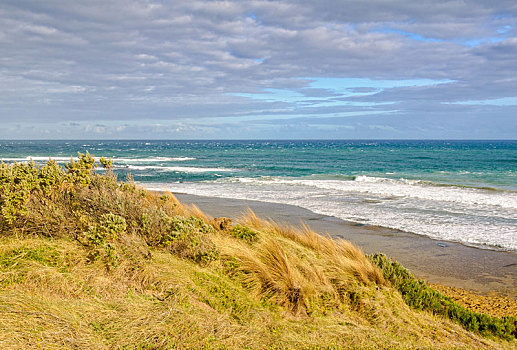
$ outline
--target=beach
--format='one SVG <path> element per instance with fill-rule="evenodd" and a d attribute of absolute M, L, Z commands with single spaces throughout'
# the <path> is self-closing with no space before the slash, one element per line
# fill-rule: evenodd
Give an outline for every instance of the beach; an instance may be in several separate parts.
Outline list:
<path fill-rule="evenodd" d="M 304 223 L 314 230 L 320 233 L 347 240 L 358 246 L 367 254 L 381 252 L 401 263 L 419 278 L 431 283 L 468 290 L 483 294 L 496 293 L 517 301 L 517 254 L 513 252 L 480 249 L 449 241 L 436 240 L 423 236 L 397 230 L 348 222 L 334 217 L 317 214 L 306 209 L 291 205 L 245 200 L 229 199 L 174 193 L 181 202 L 194 204 L 212 217 L 229 217 L 235 220 L 249 208 L 259 217 L 272 219 L 278 222 L 296 225 Z"/>
<path fill-rule="evenodd" d="M 77 150 L 112 159 L 115 173 L 120 181 L 129 178 L 147 189 L 177 193 L 181 201 L 194 203 L 210 215 L 236 218 L 249 207 L 262 217 L 296 225 L 304 222 L 318 232 L 351 241 L 368 253 L 382 252 L 408 268 L 417 276 L 429 282 L 484 293 L 496 292 L 517 299 L 517 173 L 514 168 L 517 157 L 517 141 L 370 141 L 366 140 L 346 141 L 208 141 L 1 141 L 0 159 L 8 163 L 34 161 L 41 167 L 51 157 L 62 167 Z"/>

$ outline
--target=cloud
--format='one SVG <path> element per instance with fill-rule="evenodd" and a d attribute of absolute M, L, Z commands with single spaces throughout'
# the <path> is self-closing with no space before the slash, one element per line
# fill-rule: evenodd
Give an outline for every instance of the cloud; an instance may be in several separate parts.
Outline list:
<path fill-rule="evenodd" d="M 427 3 L 396 0 L 341 1 L 214 1 L 162 2 L 150 0 L 93 0 L 88 2 L 3 0 L 0 9 L 0 122 L 35 138 L 48 136 L 48 131 L 60 133 L 58 138 L 74 137 L 74 123 L 91 126 L 86 137 L 155 137 L 157 130 L 149 125 L 158 122 L 167 126 L 157 133 L 162 137 L 185 137 L 196 132 L 233 137 L 277 137 L 281 126 L 293 129 L 283 135 L 311 137 L 310 131 L 292 124 L 297 120 L 304 125 L 321 125 L 320 120 L 330 117 L 345 137 L 356 136 L 344 124 L 364 131 L 364 136 L 400 137 L 400 133 L 418 138 L 420 129 L 434 129 L 438 137 L 451 138 L 474 132 L 481 137 L 497 137 L 499 124 L 491 126 L 483 120 L 498 118 L 509 123 L 505 130 L 513 130 L 517 122 L 512 118 L 513 104 L 504 101 L 517 89 L 517 6 L 514 1 L 465 1 L 443 0 Z M 478 130 L 466 130 L 450 120 L 463 120 L 466 124 L 472 118 L 479 118 Z M 383 122 L 372 121 L 367 125 L 390 126 L 384 130 L 357 126 L 365 118 L 381 118 Z M 249 124 L 251 120 L 278 120 L 273 132 L 260 124 Z M 348 118 L 346 123 L 337 123 L 336 117 Z M 14 137 L 12 133 L 0 133 L 0 137 Z M 321 137 L 316 129 L 312 137 Z M 36 122 L 40 128 L 30 128 Z"/>
<path fill-rule="evenodd" d="M 450 102 L 450 104 L 469 105 L 483 105 L 504 106 L 517 106 L 517 97 L 506 97 L 502 98 L 495 99 L 477 100 L 471 100 L 454 102 Z"/>

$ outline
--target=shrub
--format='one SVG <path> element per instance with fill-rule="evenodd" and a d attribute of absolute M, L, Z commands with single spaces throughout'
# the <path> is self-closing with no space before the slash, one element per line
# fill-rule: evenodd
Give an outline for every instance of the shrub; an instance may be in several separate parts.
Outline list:
<path fill-rule="evenodd" d="M 216 247 L 206 238 L 206 234 L 215 232 L 213 228 L 201 219 L 193 217 L 188 218 L 179 216 L 168 217 L 164 215 L 163 220 L 165 224 L 165 231 L 160 238 L 159 245 L 167 248 L 178 255 L 198 262 L 207 263 L 218 258 L 218 253 Z"/>
<path fill-rule="evenodd" d="M 391 282 L 394 287 L 398 289 L 402 296 L 404 301 L 411 307 L 416 309 L 429 311 L 435 314 L 444 316 L 458 323 L 468 330 L 477 332 L 483 335 L 491 335 L 510 340 L 517 337 L 516 331 L 517 317 L 509 317 L 497 318 L 471 311 L 455 303 L 449 298 L 427 286 L 425 282 L 414 277 L 410 272 L 397 262 L 388 258 L 383 254 L 376 254 L 368 257 L 381 268 L 385 279 Z"/>
<path fill-rule="evenodd" d="M 19 214 L 23 214 L 27 212 L 26 204 L 32 191 L 38 187 L 38 169 L 33 161 L 26 163 L 15 163 L 11 165 L 0 163 L 0 201 L 1 213 L 0 224 L 12 225 Z"/>
<path fill-rule="evenodd" d="M 69 163 L 65 164 L 66 169 L 69 177 L 72 182 L 76 184 L 87 185 L 90 183 L 90 177 L 92 170 L 96 167 L 95 163 L 95 159 L 86 150 L 86 154 L 78 153 L 78 161 L 76 162 L 72 157 Z"/>
<path fill-rule="evenodd" d="M 231 231 L 232 236 L 250 242 L 255 241 L 257 238 L 257 232 L 247 227 L 245 227 L 240 225 L 236 225 Z"/>
<path fill-rule="evenodd" d="M 53 194 L 56 188 L 62 184 L 65 175 L 62 168 L 53 160 L 49 159 L 46 165 L 40 168 L 38 173 L 39 185 L 40 189 L 48 196 Z"/>
<path fill-rule="evenodd" d="M 118 235 L 122 233 L 126 230 L 127 226 L 125 219 L 117 215 L 109 213 L 102 215 L 101 222 L 97 225 L 89 226 L 86 236 L 88 240 L 88 244 L 93 250 L 89 255 L 89 260 L 96 260 L 103 258 L 108 268 L 116 266 L 118 262 L 118 256 L 115 245 L 115 241 Z"/>
<path fill-rule="evenodd" d="M 95 173 L 95 160 L 88 152 L 84 154 L 78 153 L 78 160 L 71 159 L 64 169 L 54 161 L 49 160 L 45 166 L 37 167 L 34 162 L 8 164 L 0 163 L 0 234 L 59 236 L 69 236 L 79 242 L 86 248 L 89 261 L 104 260 L 108 269 L 115 267 L 124 252 L 136 251 L 148 256 L 148 249 L 128 246 L 143 241 L 150 247 L 156 246 L 165 247 L 172 253 L 199 263 L 206 263 L 218 258 L 219 254 L 209 235 L 214 229 L 194 213 L 189 217 L 178 216 L 175 204 L 163 195 L 150 192 L 136 185 L 130 175 L 125 182 L 119 185 L 113 172 L 109 171 L 102 175 Z M 103 158 L 101 162 L 106 169 L 111 170 L 112 162 Z"/>
<path fill-rule="evenodd" d="M 99 161 L 103 167 L 104 168 L 108 170 L 112 170 L 113 168 L 113 163 L 111 159 L 103 158 L 105 157 L 100 157 Z"/>
<path fill-rule="evenodd" d="M 92 227 L 89 234 L 88 238 L 92 244 L 101 245 L 108 241 L 114 241 L 118 235 L 126 230 L 127 226 L 126 222 L 124 218 L 114 214 L 108 213 L 110 214 L 103 214 L 100 224 Z"/>

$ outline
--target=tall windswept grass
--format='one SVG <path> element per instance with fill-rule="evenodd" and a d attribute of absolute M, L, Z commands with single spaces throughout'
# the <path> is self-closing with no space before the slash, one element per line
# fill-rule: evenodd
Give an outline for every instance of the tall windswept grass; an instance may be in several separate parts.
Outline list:
<path fill-rule="evenodd" d="M 258 256 L 248 251 L 246 255 L 243 254 L 238 257 L 241 263 L 239 271 L 243 272 L 244 276 L 243 280 L 246 286 L 256 289 L 261 297 L 272 298 L 276 303 L 286 306 L 292 313 L 297 314 L 303 311 L 307 308 L 307 298 L 310 297 L 310 290 L 311 284 L 298 270 L 279 243 L 272 239 L 268 239 L 260 248 Z"/>
<path fill-rule="evenodd" d="M 330 312 L 350 304 L 350 298 L 355 298 L 357 289 L 361 286 L 379 285 L 384 287 L 385 281 L 379 268 L 370 262 L 360 250 L 344 240 L 337 241 L 318 234 L 305 225 L 298 228 L 288 225 L 281 225 L 273 221 L 259 218 L 249 209 L 239 221 L 243 225 L 259 233 L 255 241 L 236 247 L 234 242 L 232 245 L 218 244 L 223 255 L 237 260 L 236 269 L 242 277 L 244 285 L 253 290 L 262 297 L 284 306 L 294 314 L 311 314 L 315 312 Z"/>
<path fill-rule="evenodd" d="M 188 205 L 182 203 L 169 191 L 165 191 L 161 198 L 164 198 L 168 199 L 164 202 L 168 202 L 172 203 L 172 209 L 177 215 L 191 217 L 195 217 L 204 221 L 208 223 L 214 218 L 205 213 L 194 204 Z"/>
<path fill-rule="evenodd" d="M 336 239 L 326 236 L 317 233 L 305 224 L 303 222 L 300 229 L 291 225 L 279 224 L 272 220 L 266 220 L 258 218 L 252 210 L 248 209 L 241 219 L 244 224 L 266 232 L 272 233 L 294 241 L 325 256 L 328 259 L 335 263 L 335 271 L 336 275 L 341 275 L 353 276 L 364 283 L 368 283 L 372 282 L 381 285 L 385 283 L 384 278 L 380 270 L 368 260 L 360 248 L 345 240 L 341 239 Z"/>
<path fill-rule="evenodd" d="M 381 285 L 385 284 L 384 278 L 381 272 L 376 265 L 371 262 L 360 249 L 348 241 L 341 239 L 336 239 L 319 234 L 303 223 L 300 228 L 285 224 L 280 224 L 272 220 L 266 220 L 258 218 L 252 210 L 248 210 L 241 220 L 247 225 L 268 233 L 289 239 L 298 243 L 318 253 L 335 264 L 336 274 L 338 275 L 358 278 L 362 283 L 373 283 Z"/>

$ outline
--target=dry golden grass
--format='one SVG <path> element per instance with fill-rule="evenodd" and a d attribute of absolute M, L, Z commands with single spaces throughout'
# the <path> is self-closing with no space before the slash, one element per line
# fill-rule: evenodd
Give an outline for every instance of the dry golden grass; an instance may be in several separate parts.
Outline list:
<path fill-rule="evenodd" d="M 517 316 L 517 300 L 496 293 L 482 294 L 459 288 L 455 288 L 447 286 L 435 284 L 429 284 L 429 286 L 447 296 L 459 304 L 462 305 L 471 310 L 497 317 L 510 316 Z"/>
<path fill-rule="evenodd" d="M 262 232 L 261 239 L 255 244 L 254 249 L 235 249 L 229 248 L 228 256 L 237 256 L 240 263 L 239 270 L 246 274 L 246 284 L 252 286 L 262 295 L 274 295 L 277 301 L 283 305 L 288 305 L 293 312 L 311 312 L 311 305 L 316 300 L 325 299 L 328 305 L 337 305 L 347 301 L 353 294 L 354 285 L 361 284 L 382 286 L 386 284 L 380 270 L 367 259 L 361 250 L 344 240 L 335 240 L 318 234 L 305 225 L 299 228 L 288 225 L 281 225 L 271 220 L 260 219 L 249 209 L 240 221 L 244 225 L 251 227 Z"/>
<path fill-rule="evenodd" d="M 61 239 L 33 238 L 22 240 L 0 238 L 0 245 L 3 258 L 13 251 L 41 251 L 40 257 L 28 254 L 12 259 L 16 266 L 2 264 L 2 278 L 8 272 L 18 274 L 16 279 L 2 280 L 0 291 L 0 348 L 5 349 L 108 349 L 117 348 L 140 349 L 144 348 L 163 349 L 181 348 L 188 349 L 210 348 L 253 349 L 276 348 L 308 349 L 321 348 L 380 348 L 393 349 L 416 348 L 459 348 L 482 349 L 512 348 L 510 343 L 497 343 L 480 338 L 449 322 L 435 318 L 428 314 L 410 310 L 395 292 L 385 287 L 377 289 L 362 285 L 356 287 L 357 298 L 353 308 L 346 307 L 323 315 L 292 315 L 289 308 L 273 303 L 264 303 L 262 298 L 255 297 L 239 280 L 221 273 L 217 266 L 202 267 L 159 250 L 153 251 L 153 257 L 138 269 L 121 268 L 107 272 L 100 263 L 88 264 L 80 259 L 83 247 L 74 242 Z M 284 261 L 276 261 L 278 273 L 285 277 L 289 257 L 285 250 Z M 264 247 L 273 248 L 275 259 L 282 255 L 281 243 L 265 243 Z M 300 276 L 292 275 L 292 287 L 304 283 Z M 220 242 L 236 239 L 220 236 Z M 287 285 L 276 288 L 289 289 Z M 69 256 L 61 257 L 67 251 Z"/>
<path fill-rule="evenodd" d="M 385 284 L 381 271 L 369 261 L 361 250 L 346 240 L 327 237 L 320 235 L 303 223 L 301 229 L 288 225 L 279 224 L 272 220 L 266 220 L 258 218 L 252 210 L 248 209 L 241 219 L 243 224 L 261 230 L 279 235 L 294 241 L 321 254 L 325 255 L 327 259 L 332 259 L 338 274 L 352 275 L 365 283 L 373 282 L 377 284 Z"/>
<path fill-rule="evenodd" d="M 238 270 L 244 273 L 243 281 L 245 285 L 256 290 L 261 297 L 273 297 L 276 303 L 288 307 L 286 308 L 294 314 L 298 314 L 307 308 L 307 299 L 311 294 L 311 283 L 301 275 L 299 271 L 288 257 L 286 253 L 278 242 L 271 239 L 261 246 L 257 256 L 250 251 L 243 250 L 238 257 L 240 264 Z"/>
<path fill-rule="evenodd" d="M 168 200 L 164 203 L 168 203 L 167 209 L 176 214 L 176 215 L 188 217 L 192 216 L 201 219 L 207 223 L 214 219 L 212 217 L 201 210 L 194 204 L 189 205 L 181 203 L 170 191 L 164 190 L 162 196 L 167 196 Z"/>

